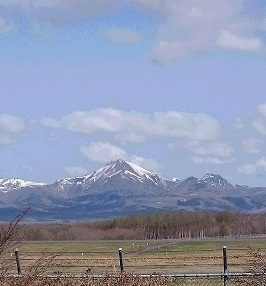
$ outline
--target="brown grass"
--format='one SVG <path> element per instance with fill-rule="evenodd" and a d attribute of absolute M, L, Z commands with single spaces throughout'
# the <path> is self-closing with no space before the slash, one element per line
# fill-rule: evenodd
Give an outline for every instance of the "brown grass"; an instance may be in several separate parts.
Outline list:
<path fill-rule="evenodd" d="M 246 272 L 248 265 L 248 258 L 249 248 L 245 245 L 250 245 L 254 249 L 266 249 L 266 240 L 264 240 L 226 242 L 222 241 L 213 242 L 209 241 L 201 242 L 180 241 L 164 247 L 165 241 L 149 241 L 149 245 L 157 244 L 161 248 L 144 251 L 139 251 L 138 245 L 140 245 L 140 249 L 145 249 L 147 241 L 125 241 L 116 242 L 112 241 L 88 242 L 40 242 L 36 243 L 30 242 L 25 242 L 19 249 L 22 274 L 35 274 L 40 272 L 46 275 L 50 274 L 81 275 L 89 274 L 100 275 L 107 273 L 116 275 L 120 273 L 118 254 L 118 249 L 122 244 L 124 255 L 124 268 L 126 272 L 135 274 L 200 273 L 221 273 L 223 269 L 222 248 L 223 244 L 228 246 L 228 265 L 230 273 L 239 272 Z M 3 264 L 10 274 L 17 274 L 14 254 L 11 256 L 13 249 L 0 255 L 0 271 Z M 131 245 L 134 242 L 134 249 Z"/>
<path fill-rule="evenodd" d="M 171 281 L 160 277 L 156 278 L 146 278 L 135 276 L 128 274 L 124 274 L 119 276 L 107 276 L 103 278 L 90 278 L 86 277 L 82 278 L 64 278 L 60 277 L 54 278 L 49 278 L 33 276 L 13 277 L 0 277 L 0 285 L 7 286 L 50 286 L 97 286 L 135 286 L 139 285 L 144 286 L 174 286 L 175 284 Z"/>

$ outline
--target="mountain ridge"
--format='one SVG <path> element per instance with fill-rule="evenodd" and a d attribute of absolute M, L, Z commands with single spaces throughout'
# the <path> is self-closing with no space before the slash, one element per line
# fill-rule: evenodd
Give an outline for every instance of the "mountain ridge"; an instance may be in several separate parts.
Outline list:
<path fill-rule="evenodd" d="M 140 177 L 144 175 L 149 178 L 151 176 L 163 179 L 163 180 L 177 183 L 185 181 L 191 178 L 194 178 L 198 180 L 216 185 L 218 180 L 229 186 L 229 185 L 233 187 L 228 181 L 218 174 L 208 173 L 201 178 L 203 179 L 199 179 L 193 176 L 191 176 L 185 179 L 181 179 L 177 178 L 167 179 L 156 174 L 132 163 L 119 159 L 120 160 L 110 162 L 103 167 L 98 169 L 91 173 L 83 176 L 77 176 L 73 177 L 61 178 L 52 183 L 44 183 L 28 181 L 20 178 L 0 178 L 0 191 L 10 186 L 12 189 L 12 186 L 18 188 L 26 187 L 31 186 L 47 186 L 57 184 L 62 184 L 60 185 L 69 184 L 73 184 L 75 181 L 81 183 L 90 182 L 94 182 L 100 179 L 98 174 L 104 173 L 106 178 L 108 175 L 106 171 L 106 167 L 113 167 L 119 165 L 126 170 L 126 173 L 132 173 L 136 177 L 140 176 Z M 134 172 L 129 172 L 125 166 L 126 165 L 130 166 L 133 170 L 135 168 Z M 116 173 L 122 174 L 122 168 L 120 171 L 116 171 Z M 117 174 L 112 174 L 108 176 L 110 177 Z M 250 187 L 245 185 L 242 187 Z M 240 187 L 242 185 L 235 185 Z"/>
<path fill-rule="evenodd" d="M 138 213 L 147 213 L 161 211 L 216 211 L 227 210 L 256 213 L 266 211 L 266 188 L 256 188 L 238 185 L 234 186 L 221 176 L 217 174 L 208 173 L 200 179 L 192 176 L 182 180 L 166 179 L 150 171 L 124 160 L 111 161 L 101 168 L 87 175 L 60 179 L 51 184 L 36 183 L 19 179 L 0 179 L 0 216 L 5 218 L 5 213 L 27 207 L 33 208 L 31 218 L 35 220 L 49 220 L 58 219 L 62 220 L 103 218 Z"/>

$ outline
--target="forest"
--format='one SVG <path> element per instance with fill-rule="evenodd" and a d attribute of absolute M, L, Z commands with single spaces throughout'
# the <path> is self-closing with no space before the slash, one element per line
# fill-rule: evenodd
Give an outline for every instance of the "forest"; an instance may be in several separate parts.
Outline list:
<path fill-rule="evenodd" d="M 197 212 L 193 213 L 177 212 L 166 212 L 144 215 L 134 215 L 106 220 L 96 221 L 73 222 L 25 223 L 20 228 L 19 234 L 24 240 L 35 241 L 58 241 L 62 240 L 66 241 L 71 240 L 105 240 L 148 239 L 173 239 L 192 238 L 221 237 L 228 236 L 235 237 L 247 235 L 258 235 L 266 233 L 266 214 L 248 214 L 229 212 L 225 211 L 217 213 L 203 213 Z"/>

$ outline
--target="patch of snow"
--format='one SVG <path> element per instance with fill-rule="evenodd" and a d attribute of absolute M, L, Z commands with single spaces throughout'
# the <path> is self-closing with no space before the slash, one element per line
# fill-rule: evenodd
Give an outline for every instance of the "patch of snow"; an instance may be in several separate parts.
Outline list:
<path fill-rule="evenodd" d="M 42 186 L 47 185 L 44 183 L 38 183 L 30 181 L 26 181 L 19 178 L 12 178 L 8 179 L 4 178 L 0 178 L 0 190 L 2 190 L 2 192 L 7 192 L 11 190 L 11 189 L 15 189 L 27 187 Z"/>

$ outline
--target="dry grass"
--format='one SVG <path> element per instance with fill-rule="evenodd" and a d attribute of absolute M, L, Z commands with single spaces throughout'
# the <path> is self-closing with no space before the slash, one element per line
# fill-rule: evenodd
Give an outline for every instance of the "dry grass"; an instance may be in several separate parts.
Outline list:
<path fill-rule="evenodd" d="M 127 272 L 138 274 L 147 274 L 156 273 L 160 274 L 173 273 L 221 273 L 223 269 L 222 252 L 222 246 L 226 243 L 228 247 L 228 263 L 230 272 L 241 272 L 246 270 L 248 255 L 248 248 L 244 245 L 252 245 L 252 248 L 266 248 L 266 243 L 264 240 L 259 242 L 257 241 L 246 242 L 248 241 L 226 242 L 222 241 L 216 242 L 176 242 L 164 247 L 165 241 L 149 242 L 149 247 L 156 243 L 160 248 L 153 249 L 146 251 L 138 251 L 138 249 L 145 249 L 148 242 L 140 241 L 134 242 L 134 249 L 132 246 L 133 241 L 120 241 L 72 242 L 44 242 L 32 243 L 26 242 L 20 248 L 20 255 L 22 271 L 23 274 L 28 273 L 34 263 L 45 274 L 61 273 L 66 275 L 103 274 L 107 273 L 118 274 L 120 273 L 118 257 L 118 248 L 122 245 L 124 254 L 124 265 Z M 14 256 L 10 256 L 10 252 L 7 252 L 0 257 L 0 265 L 3 258 L 14 266 L 12 273 L 16 274 Z M 49 261 L 45 266 L 43 261 Z M 53 259 L 46 259 L 54 255 Z M 44 252 L 48 257 L 43 257 Z"/>
<path fill-rule="evenodd" d="M 121 286 L 135 286 L 139 285 L 144 286 L 173 286 L 177 284 L 169 280 L 162 278 L 145 278 L 126 274 L 118 276 L 107 276 L 103 278 L 68 278 L 56 277 L 58 278 L 49 278 L 32 276 L 16 277 L 0 277 L 0 285 L 7 286 L 59 286 Z"/>
<path fill-rule="evenodd" d="M 222 247 L 225 243 L 224 241 L 216 242 L 176 242 L 167 246 L 163 246 L 164 241 L 149 242 L 149 245 L 155 243 L 161 247 L 143 252 L 137 250 L 139 245 L 147 244 L 147 242 L 140 241 L 134 242 L 134 248 L 132 248 L 132 241 L 112 242 L 106 241 L 96 242 L 46 242 L 30 243 L 26 242 L 19 247 L 22 274 L 32 274 L 36 270 L 46 274 L 82 275 L 89 274 L 100 274 L 111 273 L 116 275 L 120 273 L 118 255 L 118 248 L 122 245 L 124 253 L 124 262 L 125 270 L 129 273 L 142 274 L 190 273 L 221 273 L 223 270 L 222 251 Z M 266 241 L 248 241 L 226 242 L 228 249 L 228 266 L 230 272 L 241 272 L 246 271 L 247 265 L 249 248 L 245 245 L 249 245 L 256 249 L 266 248 Z M 0 271 L 1 265 L 10 265 L 8 273 L 16 274 L 15 258 L 12 254 L 13 250 L 4 252 L 0 257 Z"/>

